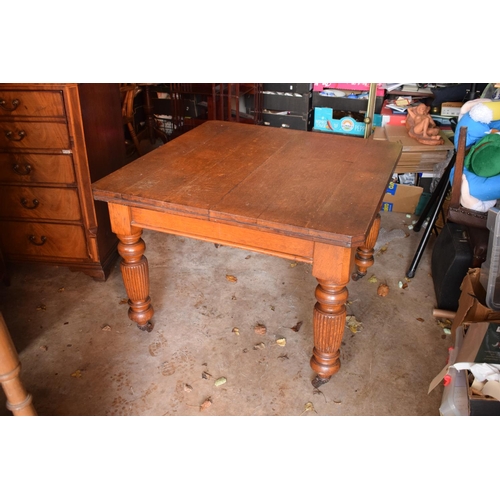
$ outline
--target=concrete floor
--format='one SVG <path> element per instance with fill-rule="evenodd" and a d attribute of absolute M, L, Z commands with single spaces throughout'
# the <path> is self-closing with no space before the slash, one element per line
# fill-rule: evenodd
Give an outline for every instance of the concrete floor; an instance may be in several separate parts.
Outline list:
<path fill-rule="evenodd" d="M 118 262 L 106 282 L 97 282 L 83 274 L 60 267 L 15 264 L 10 266 L 11 286 L 0 285 L 0 307 L 22 361 L 22 379 L 40 415 L 196 415 L 203 416 L 264 415 L 301 416 L 338 415 L 439 415 L 442 385 L 428 395 L 429 383 L 445 364 L 451 340 L 433 316 L 435 297 L 430 269 L 433 235 L 416 272 L 406 288 L 399 288 L 422 235 L 407 228 L 413 219 L 402 213 L 383 213 L 375 263 L 364 279 L 349 284 L 348 314 L 362 324 L 356 333 L 346 327 L 341 352 L 341 370 L 317 391 L 311 384 L 313 373 L 309 365 L 312 348 L 312 313 L 316 281 L 309 265 L 181 237 L 147 231 L 143 232 L 150 269 L 152 302 L 155 311 L 153 332 L 142 332 L 128 319 L 126 299 Z M 389 294 L 383 298 L 376 293 L 380 282 L 389 285 Z M 0 390 L 0 415 L 8 415 L 4 393 Z M 256 334 L 255 325 L 266 326 L 266 334 Z M 238 281 L 228 281 L 227 275 L 235 276 Z M 217 385 L 223 376 L 226 383 Z"/>

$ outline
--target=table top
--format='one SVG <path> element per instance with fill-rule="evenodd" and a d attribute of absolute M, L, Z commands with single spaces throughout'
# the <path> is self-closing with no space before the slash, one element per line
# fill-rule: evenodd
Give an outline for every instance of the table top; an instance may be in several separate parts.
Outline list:
<path fill-rule="evenodd" d="M 94 199 L 246 227 L 313 240 L 319 240 L 346 247 L 362 244 L 374 219 L 401 152 L 401 144 L 332 134 L 285 129 L 223 121 L 208 121 L 203 124 L 141 157 L 93 184 Z"/>

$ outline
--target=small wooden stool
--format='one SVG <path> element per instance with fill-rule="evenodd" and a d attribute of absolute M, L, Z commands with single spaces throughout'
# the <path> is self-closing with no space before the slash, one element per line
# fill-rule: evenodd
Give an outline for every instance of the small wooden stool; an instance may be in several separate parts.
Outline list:
<path fill-rule="evenodd" d="M 16 416 L 36 416 L 37 414 L 32 403 L 32 396 L 26 390 L 20 379 L 21 364 L 16 350 L 2 315 L 0 312 L 0 383 L 4 391 L 7 398 L 7 402 L 6 407 Z"/>

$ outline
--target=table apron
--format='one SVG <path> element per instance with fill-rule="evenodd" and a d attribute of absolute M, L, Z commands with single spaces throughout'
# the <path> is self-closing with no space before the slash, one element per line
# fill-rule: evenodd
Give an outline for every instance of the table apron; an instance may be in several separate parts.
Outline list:
<path fill-rule="evenodd" d="M 198 239 L 232 247 L 250 250 L 276 256 L 309 263 L 313 263 L 314 241 L 268 232 L 253 228 L 249 228 L 227 224 L 221 222 L 199 219 L 146 209 L 130 207 L 130 224 L 133 226 Z"/>

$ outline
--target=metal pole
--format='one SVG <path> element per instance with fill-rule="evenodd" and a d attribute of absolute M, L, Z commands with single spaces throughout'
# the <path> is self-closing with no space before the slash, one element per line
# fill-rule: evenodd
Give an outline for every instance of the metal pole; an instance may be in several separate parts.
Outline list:
<path fill-rule="evenodd" d="M 372 132 L 373 119 L 376 100 L 376 96 L 377 84 L 375 83 L 370 83 L 369 95 L 368 100 L 367 109 L 364 120 L 365 125 L 365 129 L 364 138 L 369 138 Z"/>

